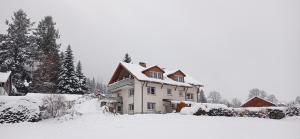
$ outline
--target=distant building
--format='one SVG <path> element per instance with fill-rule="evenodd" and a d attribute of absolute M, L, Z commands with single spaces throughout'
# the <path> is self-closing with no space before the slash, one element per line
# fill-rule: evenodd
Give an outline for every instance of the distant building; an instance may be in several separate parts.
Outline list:
<path fill-rule="evenodd" d="M 269 101 L 259 97 L 254 97 L 248 100 L 244 103 L 240 106 L 242 107 L 267 107 L 276 106 L 275 104 Z"/>
<path fill-rule="evenodd" d="M 198 100 L 199 88 L 204 86 L 200 82 L 194 79 L 190 76 L 180 70 L 175 70 L 169 71 L 156 65 L 147 67 L 146 63 L 141 62 L 138 64 L 133 64 L 129 63 L 121 62 L 116 69 L 108 85 L 108 90 L 117 101 L 116 109 L 118 113 L 128 114 L 147 113 L 166 113 L 171 112 L 175 109 L 171 102 L 174 101 L 186 101 L 197 102 Z"/>
<path fill-rule="evenodd" d="M 10 71 L 8 72 L 0 72 L 0 95 L 11 95 L 12 93 L 12 86 L 11 77 L 11 73 Z"/>

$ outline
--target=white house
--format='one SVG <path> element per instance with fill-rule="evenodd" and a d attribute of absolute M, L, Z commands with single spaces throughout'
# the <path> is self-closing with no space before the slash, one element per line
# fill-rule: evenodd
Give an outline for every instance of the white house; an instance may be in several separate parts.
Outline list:
<path fill-rule="evenodd" d="M 117 99 L 116 108 L 117 112 L 125 114 L 152 113 L 167 113 L 172 111 L 174 107 L 171 103 L 171 101 L 190 101 L 194 102 L 198 101 L 199 88 L 204 86 L 198 81 L 192 78 L 192 77 L 178 69 L 176 70 L 167 70 L 156 65 L 147 67 L 145 63 L 140 62 L 139 64 L 135 64 L 120 62 L 109 82 L 108 87 L 108 91 L 111 92 L 113 97 Z"/>

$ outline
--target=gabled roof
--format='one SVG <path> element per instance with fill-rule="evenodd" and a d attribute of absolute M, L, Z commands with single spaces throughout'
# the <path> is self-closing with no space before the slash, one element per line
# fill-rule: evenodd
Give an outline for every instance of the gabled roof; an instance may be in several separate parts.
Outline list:
<path fill-rule="evenodd" d="M 250 104 L 255 102 L 253 101 L 259 101 L 264 102 L 264 103 L 272 106 L 276 106 L 276 104 L 274 104 L 274 103 L 267 100 L 263 98 L 256 96 L 253 97 L 247 100 L 242 104 L 239 106 L 244 107 L 249 107 L 246 105 L 252 105 Z"/>
<path fill-rule="evenodd" d="M 180 70 L 173 70 L 175 71 L 170 71 L 165 75 L 170 76 L 178 72 L 182 74 L 184 76 L 186 76 L 185 73 Z"/>
<path fill-rule="evenodd" d="M 149 70 L 154 69 L 152 68 L 157 68 L 163 72 L 164 73 L 166 72 L 161 68 L 159 66 L 155 65 L 156 66 L 152 66 L 148 68 L 144 68 L 146 69 L 142 71 L 144 73 Z"/>
<path fill-rule="evenodd" d="M 118 67 L 124 67 L 129 72 L 138 80 L 143 81 L 154 82 L 164 84 L 166 84 L 178 86 L 191 87 L 192 85 L 199 86 L 203 86 L 200 82 L 194 79 L 188 75 L 186 75 L 184 84 L 183 82 L 178 82 L 173 80 L 167 76 L 168 74 L 166 73 L 170 73 L 169 71 L 164 69 L 165 73 L 163 75 L 163 79 L 161 79 L 151 78 L 147 76 L 142 72 L 149 68 L 147 68 L 143 67 L 138 64 L 134 64 L 122 62 L 120 62 Z"/>
<path fill-rule="evenodd" d="M 0 82 L 7 82 L 8 79 L 11 73 L 11 71 L 7 71 L 9 72 L 0 72 Z"/>

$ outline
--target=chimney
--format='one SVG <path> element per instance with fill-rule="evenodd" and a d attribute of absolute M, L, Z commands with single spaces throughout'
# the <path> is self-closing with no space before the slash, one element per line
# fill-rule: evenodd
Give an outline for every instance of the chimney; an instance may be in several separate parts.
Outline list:
<path fill-rule="evenodd" d="M 144 62 L 139 62 L 139 65 L 146 68 L 146 63 Z"/>

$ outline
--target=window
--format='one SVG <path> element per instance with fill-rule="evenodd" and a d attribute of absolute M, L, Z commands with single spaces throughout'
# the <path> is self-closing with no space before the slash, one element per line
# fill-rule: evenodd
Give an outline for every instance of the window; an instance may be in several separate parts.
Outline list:
<path fill-rule="evenodd" d="M 183 91 L 179 91 L 179 97 L 183 97 Z"/>
<path fill-rule="evenodd" d="M 157 77 L 160 79 L 162 79 L 162 73 L 158 72 L 157 73 Z"/>
<path fill-rule="evenodd" d="M 155 95 L 155 87 L 147 87 L 147 93 L 150 94 Z"/>
<path fill-rule="evenodd" d="M 133 111 L 134 109 L 134 105 L 133 104 L 129 104 L 129 111 Z"/>
<path fill-rule="evenodd" d="M 149 102 L 147 104 L 147 109 L 153 111 L 155 110 L 155 103 Z"/>
<path fill-rule="evenodd" d="M 118 112 L 121 112 L 122 109 L 121 106 L 118 106 L 117 109 Z"/>
<path fill-rule="evenodd" d="M 129 97 L 133 96 L 134 94 L 134 88 L 129 89 L 129 90 L 128 94 L 129 92 Z"/>
<path fill-rule="evenodd" d="M 171 96 L 172 94 L 172 89 L 169 89 L 168 87 L 167 91 L 167 95 Z"/>
<path fill-rule="evenodd" d="M 191 93 L 187 93 L 186 95 L 186 99 L 189 100 L 193 100 L 193 94 Z"/>
<path fill-rule="evenodd" d="M 180 76 L 175 76 L 175 80 L 179 82 L 184 82 L 184 77 Z"/>
<path fill-rule="evenodd" d="M 159 72 L 150 71 L 150 77 L 153 78 L 162 79 L 162 74 L 163 73 Z"/>

